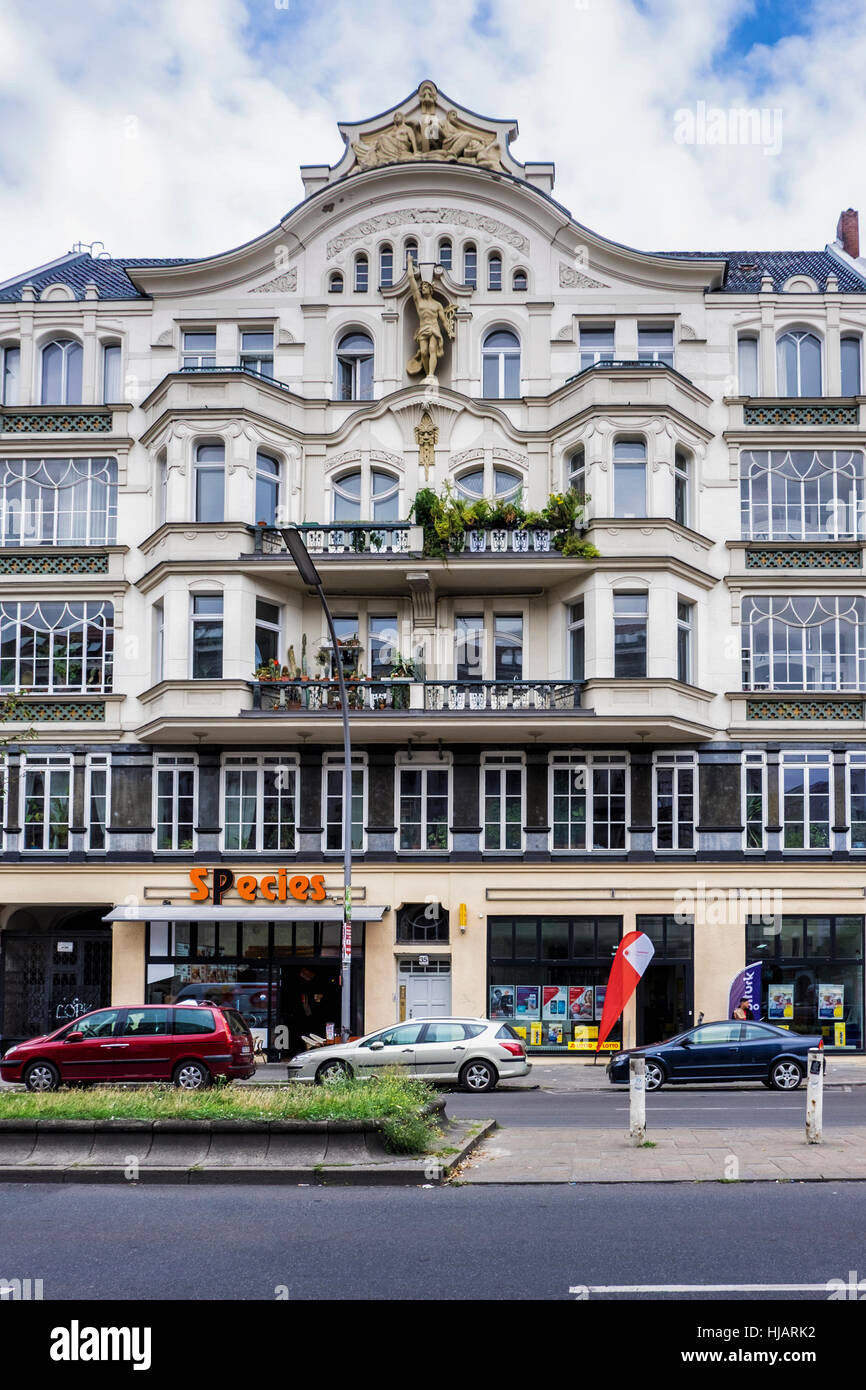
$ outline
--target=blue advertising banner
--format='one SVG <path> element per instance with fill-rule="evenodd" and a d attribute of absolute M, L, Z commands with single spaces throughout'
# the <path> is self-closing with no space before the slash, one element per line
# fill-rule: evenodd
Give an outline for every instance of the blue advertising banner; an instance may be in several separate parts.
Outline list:
<path fill-rule="evenodd" d="M 732 1017 L 744 998 L 747 1002 L 753 1018 L 759 1019 L 761 1011 L 761 974 L 763 962 L 759 961 L 748 965 L 736 975 L 730 987 L 729 996 L 728 1016 Z"/>

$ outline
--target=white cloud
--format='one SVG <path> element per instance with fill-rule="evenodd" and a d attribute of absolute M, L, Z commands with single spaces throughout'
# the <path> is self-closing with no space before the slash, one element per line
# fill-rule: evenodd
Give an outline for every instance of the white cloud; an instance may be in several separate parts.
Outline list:
<path fill-rule="evenodd" d="M 272 0 L 152 0 L 147 6 L 92 0 L 84 7 L 46 0 L 37 7 L 0 7 L 0 117 L 5 138 L 0 153 L 0 279 L 64 253 L 76 239 L 100 238 L 114 255 L 211 255 L 263 232 L 301 197 L 298 164 L 336 161 L 341 149 L 336 121 L 368 116 L 400 100 L 428 74 L 457 101 L 485 114 L 517 117 L 522 131 L 514 151 L 518 159 L 556 159 L 556 195 L 580 221 L 614 239 L 650 249 L 816 247 L 832 237 L 840 208 L 858 204 L 863 187 L 860 141 L 866 113 L 866 12 L 857 0 L 813 0 L 813 33 L 754 51 L 737 67 L 716 61 L 748 0 L 662 0 L 638 7 L 629 0 L 491 0 L 485 24 L 473 26 L 474 5 L 441 0 L 410 7 L 395 0 L 328 0 L 313 7 L 291 0 L 286 10 Z M 770 158 L 757 146 L 684 145 L 674 141 L 675 111 L 700 103 L 725 108 L 755 105 L 782 112 L 782 150 Z"/>

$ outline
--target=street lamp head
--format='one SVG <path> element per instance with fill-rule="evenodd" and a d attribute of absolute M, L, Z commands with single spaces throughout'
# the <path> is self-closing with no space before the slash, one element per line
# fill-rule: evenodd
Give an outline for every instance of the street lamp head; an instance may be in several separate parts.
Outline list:
<path fill-rule="evenodd" d="M 321 589 L 321 579 L 309 553 L 299 530 L 295 527 L 281 528 L 281 533 L 287 548 L 304 584 L 313 589 Z"/>

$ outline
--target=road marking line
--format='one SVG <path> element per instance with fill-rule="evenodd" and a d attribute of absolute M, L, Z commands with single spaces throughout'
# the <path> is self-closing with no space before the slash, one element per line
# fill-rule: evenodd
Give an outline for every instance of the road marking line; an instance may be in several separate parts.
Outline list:
<path fill-rule="evenodd" d="M 582 1292 L 585 1286 L 590 1293 L 647 1293 L 651 1292 L 670 1293 L 705 1292 L 709 1293 L 760 1292 L 786 1293 L 791 1292 L 828 1292 L 828 1282 L 816 1284 L 719 1284 L 645 1285 L 579 1286 L 569 1287 L 569 1293 Z"/>

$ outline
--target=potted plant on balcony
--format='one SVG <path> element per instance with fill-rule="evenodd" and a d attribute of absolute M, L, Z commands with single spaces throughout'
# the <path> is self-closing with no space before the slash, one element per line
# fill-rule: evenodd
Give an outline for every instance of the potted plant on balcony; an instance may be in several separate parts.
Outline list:
<path fill-rule="evenodd" d="M 404 656 L 399 651 L 394 654 L 391 670 L 391 680 L 397 682 L 416 678 L 416 664 L 413 658 Z M 401 684 L 392 685 L 392 707 L 396 709 L 404 709 L 409 707 L 409 690 L 407 685 Z"/>

